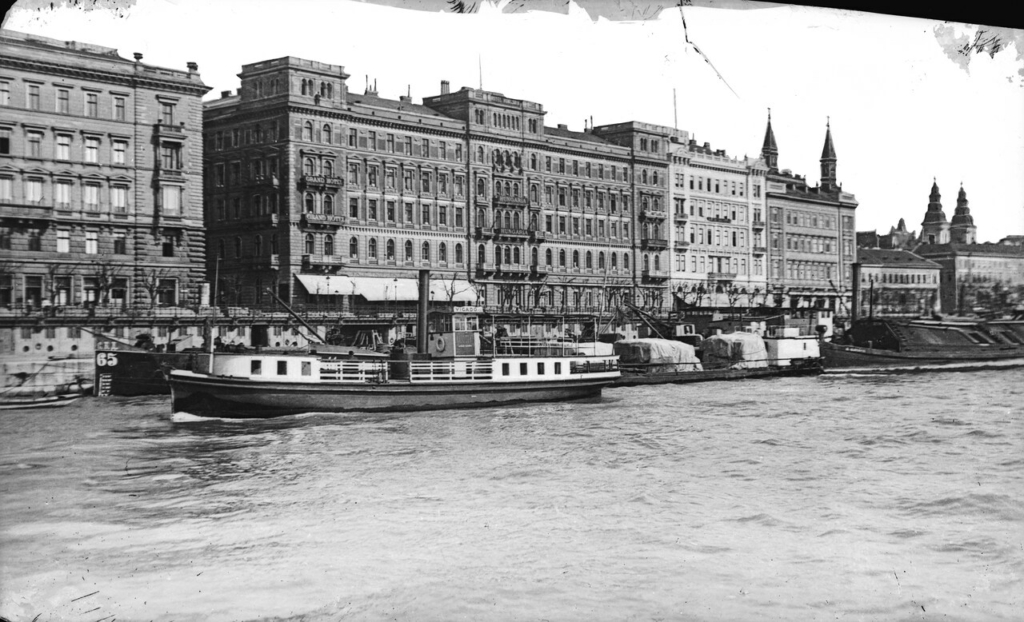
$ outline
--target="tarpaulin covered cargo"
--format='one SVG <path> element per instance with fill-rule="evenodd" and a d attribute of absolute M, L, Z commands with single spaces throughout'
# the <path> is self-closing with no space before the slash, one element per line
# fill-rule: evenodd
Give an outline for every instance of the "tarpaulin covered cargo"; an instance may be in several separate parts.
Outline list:
<path fill-rule="evenodd" d="M 614 343 L 614 353 L 620 357 L 619 361 L 621 365 L 642 365 L 650 373 L 702 371 L 702 366 L 692 345 L 675 341 L 651 338 L 641 339 L 623 340 Z"/>
<path fill-rule="evenodd" d="M 758 335 L 750 333 L 732 333 L 711 336 L 703 341 L 703 361 L 708 369 L 732 368 L 737 369 L 748 369 L 768 367 L 768 355 L 763 339 Z"/>

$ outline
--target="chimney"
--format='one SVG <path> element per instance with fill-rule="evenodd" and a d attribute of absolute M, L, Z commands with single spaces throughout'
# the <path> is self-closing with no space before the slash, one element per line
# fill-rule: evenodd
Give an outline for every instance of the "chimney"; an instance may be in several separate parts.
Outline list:
<path fill-rule="evenodd" d="M 136 62 L 142 61 L 143 55 L 144 54 L 137 52 L 136 51 L 133 55 Z"/>
<path fill-rule="evenodd" d="M 400 101 L 404 103 L 412 103 L 411 92 L 411 85 L 407 85 L 407 94 L 399 97 Z"/>
<path fill-rule="evenodd" d="M 230 96 L 231 94 L 231 90 L 224 90 L 222 91 L 221 92 L 221 98 L 226 98 Z"/>
<path fill-rule="evenodd" d="M 446 95 L 450 93 L 450 86 L 449 81 L 445 80 L 441 80 L 441 93 L 442 95 Z"/>
<path fill-rule="evenodd" d="M 189 73 L 192 74 L 197 72 L 198 70 L 198 64 L 195 62 L 187 62 L 187 68 Z"/>
<path fill-rule="evenodd" d="M 558 124 L 557 127 L 561 130 L 566 130 L 568 129 L 566 124 Z"/>
<path fill-rule="evenodd" d="M 368 77 L 367 75 L 366 84 L 366 89 L 364 94 L 367 95 L 377 96 L 378 92 L 376 86 L 376 80 L 374 80 L 373 87 L 371 88 Z"/>

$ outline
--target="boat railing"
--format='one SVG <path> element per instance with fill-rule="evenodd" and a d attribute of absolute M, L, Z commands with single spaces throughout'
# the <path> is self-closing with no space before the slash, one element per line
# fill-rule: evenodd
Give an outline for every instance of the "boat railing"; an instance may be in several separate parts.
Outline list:
<path fill-rule="evenodd" d="M 595 373 L 610 372 L 619 370 L 617 357 L 602 357 L 596 360 L 575 360 L 570 363 L 570 373 L 574 374 Z"/>
<path fill-rule="evenodd" d="M 470 360 L 468 361 L 414 361 L 409 363 L 410 382 L 464 381 L 477 380 L 493 380 L 493 361 Z"/>
<path fill-rule="evenodd" d="M 389 368 L 386 361 L 350 361 L 346 360 L 336 361 L 325 360 L 320 363 L 320 379 L 329 382 L 351 382 L 382 383 L 387 381 Z"/>

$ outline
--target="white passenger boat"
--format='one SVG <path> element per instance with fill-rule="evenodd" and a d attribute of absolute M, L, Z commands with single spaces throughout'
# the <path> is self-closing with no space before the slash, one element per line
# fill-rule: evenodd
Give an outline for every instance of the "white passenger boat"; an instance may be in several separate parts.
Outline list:
<path fill-rule="evenodd" d="M 255 418 L 314 412 L 383 411 L 393 412 L 461 408 L 517 403 L 567 400 L 596 397 L 620 376 L 616 355 L 587 355 L 568 345 L 559 348 L 545 347 L 542 351 L 502 355 L 497 347 L 482 352 L 478 311 L 456 311 L 431 314 L 429 324 L 424 301 L 425 273 L 420 274 L 420 315 L 416 353 L 395 352 L 386 360 L 360 360 L 338 352 L 301 354 L 281 353 L 208 354 L 204 372 L 173 370 L 168 373 L 174 411 L 214 417 Z"/>

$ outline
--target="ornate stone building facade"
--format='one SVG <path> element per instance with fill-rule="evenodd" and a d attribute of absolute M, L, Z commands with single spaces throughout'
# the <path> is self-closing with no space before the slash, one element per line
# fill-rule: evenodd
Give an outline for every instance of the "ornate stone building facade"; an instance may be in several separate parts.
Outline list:
<path fill-rule="evenodd" d="M 670 172 L 672 183 L 672 293 L 682 307 L 716 306 L 721 307 L 763 305 L 766 301 L 766 279 L 767 251 L 765 241 L 765 176 L 768 170 L 763 160 L 730 158 L 723 150 L 712 150 L 709 143 L 698 145 L 684 136 L 680 143 L 672 145 Z"/>
<path fill-rule="evenodd" d="M 249 305 L 267 302 L 267 288 L 291 304 L 321 304 L 356 313 L 415 299 L 415 271 L 429 268 L 436 279 L 433 299 L 472 302 L 509 311 L 530 309 L 596 311 L 615 306 L 626 297 L 655 306 L 662 304 L 667 276 L 667 234 L 663 224 L 667 193 L 667 137 L 655 126 L 631 123 L 575 131 L 545 126 L 542 105 L 468 87 L 452 93 L 444 81 L 440 93 L 416 105 L 408 95 L 393 100 L 380 97 L 368 83 L 363 95 L 349 92 L 345 70 L 340 66 L 287 57 L 243 66 L 241 90 L 206 104 L 208 269 L 217 276 L 221 302 Z"/>
<path fill-rule="evenodd" d="M 905 250 L 897 249 L 858 249 L 858 262 L 861 266 L 860 275 L 860 298 L 858 302 L 858 317 L 918 317 L 939 310 L 940 265 Z"/>
<path fill-rule="evenodd" d="M 0 306 L 29 309 L 105 305 L 175 306 L 201 304 L 205 277 L 202 207 L 202 95 L 209 90 L 201 81 L 195 62 L 184 71 L 148 66 L 137 53 L 134 62 L 121 58 L 116 50 L 88 44 L 59 41 L 5 30 L 0 32 L 0 266 Z"/>
<path fill-rule="evenodd" d="M 844 315 L 849 313 L 852 282 L 852 266 L 856 259 L 855 211 L 858 204 L 854 195 L 843 190 L 837 179 L 837 156 L 828 125 L 820 161 L 820 183 L 813 187 L 808 185 L 806 178 L 778 168 L 778 149 L 769 117 L 762 155 L 769 168 L 766 178 L 766 199 L 768 214 L 768 253 L 769 267 L 768 282 L 776 306 L 825 308 Z"/>

